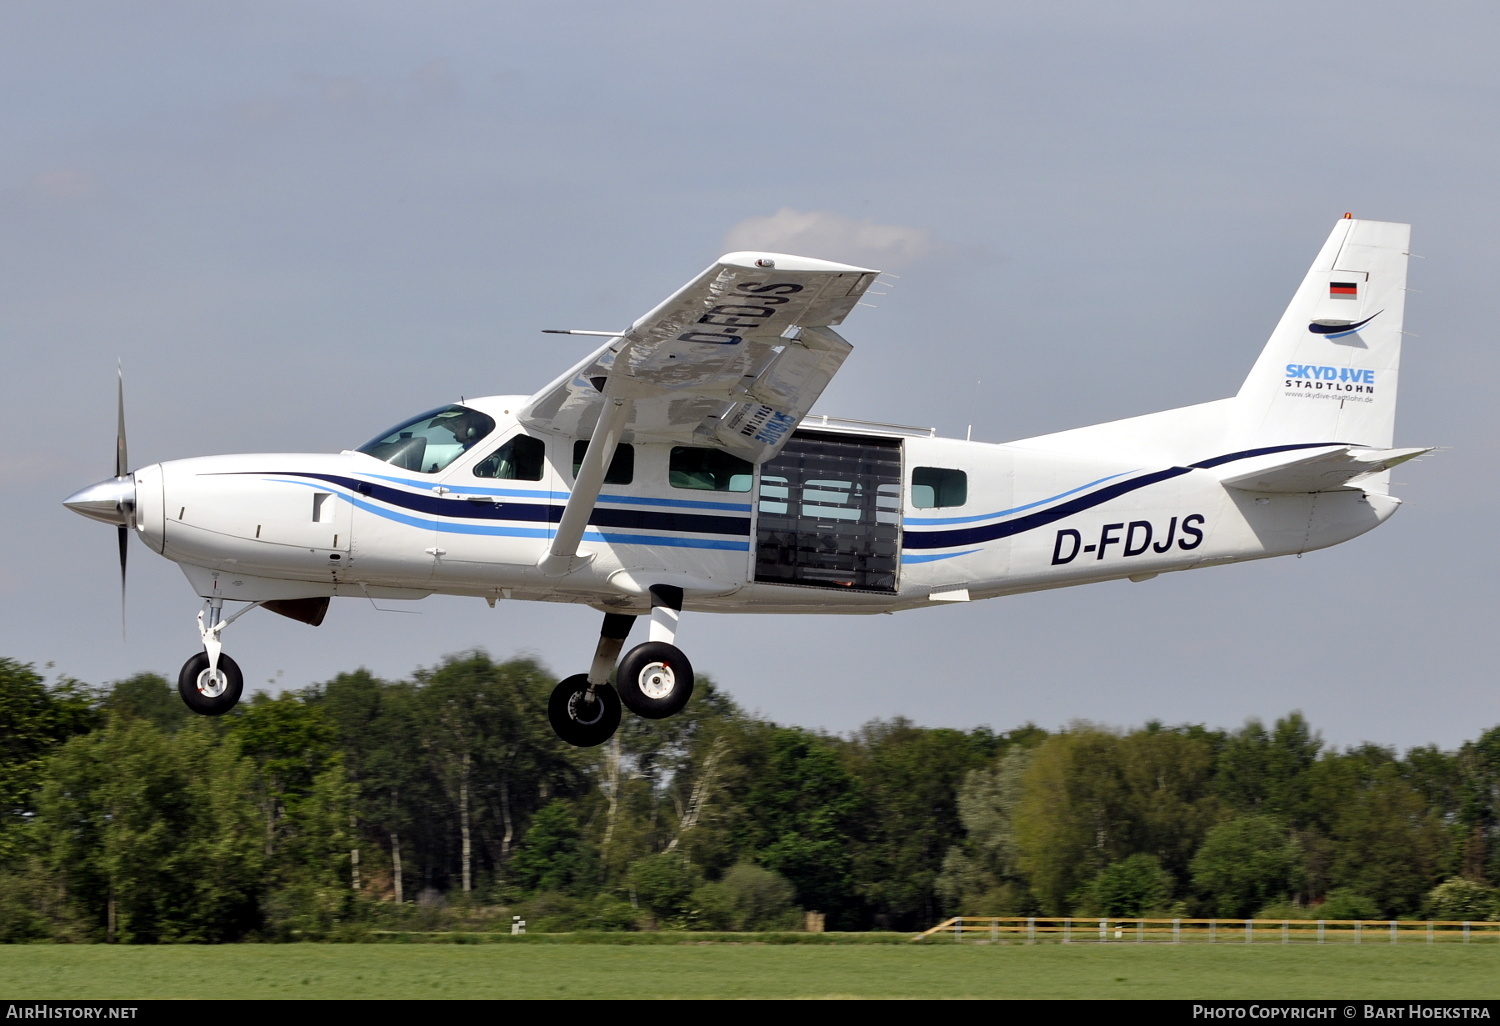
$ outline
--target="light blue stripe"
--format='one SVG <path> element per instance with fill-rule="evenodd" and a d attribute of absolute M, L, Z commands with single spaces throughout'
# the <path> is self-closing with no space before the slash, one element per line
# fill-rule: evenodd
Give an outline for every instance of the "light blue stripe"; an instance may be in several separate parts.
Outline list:
<path fill-rule="evenodd" d="M 926 563 L 975 553 L 981 551 L 979 548 L 960 552 L 925 555 L 901 556 L 901 565 Z"/>
<path fill-rule="evenodd" d="M 668 499 L 601 494 L 598 501 L 611 503 L 671 507 L 710 509 L 747 513 L 751 512 L 751 506 L 747 504 Z"/>
<path fill-rule="evenodd" d="M 376 506 L 337 486 L 332 486 L 352 506 L 401 524 L 438 533 L 503 537 L 550 539 L 555 535 L 555 528 L 508 527 L 494 524 L 472 524 L 430 520 Z M 601 532 L 597 530 L 586 530 L 583 537 L 589 541 L 623 545 L 649 545 L 716 550 L 749 551 L 748 542 L 679 536 L 662 536 Z M 291 479 L 272 479 L 283 483 L 297 484 L 321 490 L 328 484 L 322 481 L 317 484 Z"/>
<path fill-rule="evenodd" d="M 361 476 L 402 485 L 429 492 L 436 487 L 445 487 L 450 493 L 567 500 L 570 493 L 566 490 L 559 491 L 515 488 L 501 488 L 466 485 L 444 484 L 385 475 L 361 474 Z M 651 506 L 707 509 L 749 513 L 752 507 L 747 503 L 715 502 L 600 494 L 598 501 L 616 504 L 629 504 Z"/>
<path fill-rule="evenodd" d="M 749 542 L 673 536 L 631 535 L 585 531 L 583 539 L 614 544 L 649 545 L 749 552 Z"/>
<path fill-rule="evenodd" d="M 903 525 L 935 526 L 968 523 L 998 518 L 1035 508 L 1071 495 L 1102 483 L 1136 471 L 1127 471 L 1104 477 L 1061 493 L 1020 506 L 992 513 L 965 517 L 937 518 L 903 517 Z"/>

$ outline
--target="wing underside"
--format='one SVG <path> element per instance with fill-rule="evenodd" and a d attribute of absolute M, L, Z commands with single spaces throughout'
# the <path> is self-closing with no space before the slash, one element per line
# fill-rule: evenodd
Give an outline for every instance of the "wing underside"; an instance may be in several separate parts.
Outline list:
<path fill-rule="evenodd" d="M 876 278 L 875 270 L 780 254 L 738 253 L 726 255 L 679 291 L 530 399 L 519 415 L 523 424 L 588 438 L 607 399 L 627 400 L 630 409 L 623 439 L 715 446 L 757 463 L 774 456 L 838 370 L 851 348 L 831 327 L 840 323 Z"/>

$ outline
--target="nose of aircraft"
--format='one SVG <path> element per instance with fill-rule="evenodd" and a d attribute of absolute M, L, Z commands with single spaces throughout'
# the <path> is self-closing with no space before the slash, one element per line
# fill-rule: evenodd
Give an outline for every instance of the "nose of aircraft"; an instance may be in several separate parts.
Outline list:
<path fill-rule="evenodd" d="M 71 510 L 90 519 L 120 526 L 128 526 L 135 503 L 136 488 L 133 476 L 123 476 L 104 480 L 80 490 L 64 500 L 64 505 Z"/>

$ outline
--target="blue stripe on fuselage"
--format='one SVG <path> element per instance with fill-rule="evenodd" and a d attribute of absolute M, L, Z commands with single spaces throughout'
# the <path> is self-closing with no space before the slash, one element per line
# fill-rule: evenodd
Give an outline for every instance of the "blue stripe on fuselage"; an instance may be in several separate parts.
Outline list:
<path fill-rule="evenodd" d="M 1324 442 L 1281 445 L 1240 451 L 1200 461 L 1185 467 L 1173 467 L 1107 486 L 1045 510 L 1005 522 L 960 530 L 903 532 L 903 549 L 933 549 L 979 544 L 1018 534 L 1041 527 L 1108 502 L 1130 492 L 1189 473 L 1195 469 L 1208 469 L 1248 458 L 1293 450 L 1316 448 L 1349 443 Z"/>
<path fill-rule="evenodd" d="M 334 486 L 344 498 L 357 508 L 402 524 L 445 533 L 551 539 L 563 507 L 549 503 L 494 502 L 456 499 L 396 489 L 362 480 L 333 475 L 295 472 L 281 475 L 261 474 L 272 480 L 309 487 Z M 588 524 L 599 529 L 585 534 L 590 540 L 620 544 L 655 545 L 748 551 L 749 542 L 692 537 L 688 534 L 749 535 L 749 518 L 660 511 L 594 508 Z M 661 536 L 607 531 L 608 527 L 677 533 Z M 544 525 L 536 527 L 511 526 L 518 522 Z M 508 522 L 475 524 L 475 520 Z"/>

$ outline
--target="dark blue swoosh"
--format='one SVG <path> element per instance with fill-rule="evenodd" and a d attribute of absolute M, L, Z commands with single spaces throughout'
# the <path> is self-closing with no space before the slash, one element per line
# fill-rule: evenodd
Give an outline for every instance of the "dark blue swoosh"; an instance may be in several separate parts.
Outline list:
<path fill-rule="evenodd" d="M 1245 450 L 1200 461 L 1185 467 L 1173 467 L 1107 486 L 1096 491 L 1070 500 L 1052 508 L 1002 523 L 961 530 L 924 532 L 906 531 L 903 538 L 903 549 L 927 549 L 975 545 L 1039 528 L 1108 502 L 1124 494 L 1189 473 L 1194 469 L 1207 469 L 1236 461 L 1273 453 L 1349 443 L 1323 442 L 1292 444 Z"/>
<path fill-rule="evenodd" d="M 398 508 L 444 520 L 450 519 L 546 523 L 555 524 L 560 521 L 564 506 L 547 503 L 473 501 L 407 491 L 368 481 L 335 475 L 299 472 L 255 471 L 235 474 L 258 476 L 271 475 L 324 481 Z M 591 512 L 588 523 L 596 527 L 744 536 L 749 536 L 750 518 L 685 513 L 674 511 L 652 511 L 597 507 Z"/>
<path fill-rule="evenodd" d="M 1308 329 L 1312 333 L 1337 337 L 1343 335 L 1351 334 L 1357 331 L 1384 311 L 1377 311 L 1377 313 L 1359 322 L 1339 325 L 1324 325 L 1310 322 Z"/>

